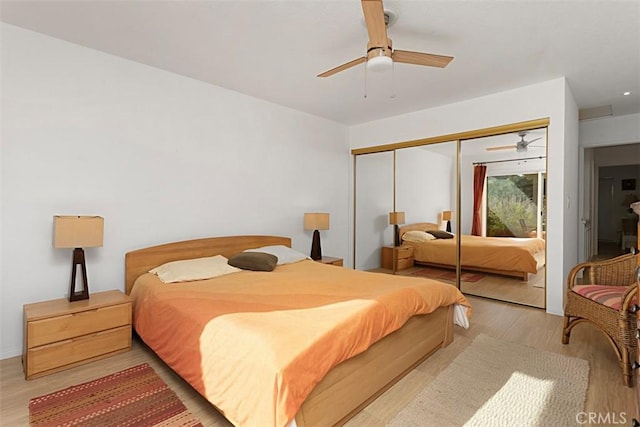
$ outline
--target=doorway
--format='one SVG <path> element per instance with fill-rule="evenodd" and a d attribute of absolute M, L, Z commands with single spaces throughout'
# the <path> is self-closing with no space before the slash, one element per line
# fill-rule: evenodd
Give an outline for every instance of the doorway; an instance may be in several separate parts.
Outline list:
<path fill-rule="evenodd" d="M 598 209 L 597 213 L 598 223 L 597 249 L 598 259 L 606 259 L 621 255 L 629 251 L 633 247 L 637 246 L 633 239 L 628 239 L 628 233 L 633 233 L 633 226 L 637 221 L 637 216 L 630 210 L 629 205 L 634 202 L 640 200 L 638 188 L 640 181 L 640 163 L 631 165 L 607 166 L 598 167 Z M 632 224 L 631 229 L 626 223 Z"/>
<path fill-rule="evenodd" d="M 631 203 L 640 199 L 640 143 L 594 148 L 585 150 L 585 158 L 590 159 L 588 167 L 593 171 L 593 180 L 585 179 L 584 193 L 586 210 L 583 222 L 585 226 L 585 251 L 586 259 L 593 260 L 609 259 L 631 251 L 631 247 L 637 247 L 637 235 L 630 237 L 628 233 L 637 233 L 637 229 L 628 231 L 627 223 L 632 224 L 637 223 L 639 217 L 633 213 L 629 207 Z"/>

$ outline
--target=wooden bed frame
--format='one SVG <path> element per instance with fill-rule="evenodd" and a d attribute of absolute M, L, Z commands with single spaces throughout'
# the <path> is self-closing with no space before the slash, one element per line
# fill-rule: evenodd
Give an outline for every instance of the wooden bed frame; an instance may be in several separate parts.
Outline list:
<path fill-rule="evenodd" d="M 524 281 L 528 281 L 529 276 L 529 272 L 524 271 L 506 270 L 477 267 L 462 266 L 461 268 L 465 271 L 472 271 L 509 276 L 518 278 Z M 415 223 L 400 227 L 399 233 L 401 237 L 405 232 L 415 230 L 419 231 L 438 230 L 439 228 L 437 224 L 425 222 L 426 223 Z M 414 263 L 419 265 L 447 269 L 451 269 L 455 270 L 457 266 L 453 265 L 423 262 L 425 261 L 414 260 Z M 542 266 L 540 260 L 536 258 L 538 265 L 538 271 Z"/>
<path fill-rule="evenodd" d="M 523 281 L 528 281 L 529 272 L 516 271 L 502 270 L 485 268 L 479 267 L 462 267 L 462 271 L 468 271 L 479 272 L 502 275 L 506 276 L 515 277 Z M 414 260 L 414 264 L 424 266 L 446 269 L 451 270 L 456 270 L 456 266 L 418 261 Z"/>
<path fill-rule="evenodd" d="M 414 316 L 403 327 L 374 344 L 366 351 L 334 367 L 312 391 L 303 404 L 295 418 L 298 427 L 342 425 L 438 349 L 449 345 L 453 340 L 453 305 L 439 309 L 431 314 Z M 130 294 L 136 278 L 157 266 L 171 261 L 217 255 L 229 257 L 248 249 L 269 245 L 291 245 L 291 238 L 272 236 L 232 236 L 199 239 L 165 244 L 128 252 L 125 257 L 125 293 Z"/>

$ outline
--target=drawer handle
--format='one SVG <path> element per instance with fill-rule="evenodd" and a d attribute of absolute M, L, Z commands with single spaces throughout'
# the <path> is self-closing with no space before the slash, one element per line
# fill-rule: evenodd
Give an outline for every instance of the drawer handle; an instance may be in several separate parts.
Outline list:
<path fill-rule="evenodd" d="M 89 310 L 86 310 L 78 312 L 72 313 L 72 316 L 79 316 L 96 313 L 100 309 L 93 309 Z"/>
<path fill-rule="evenodd" d="M 634 370 L 640 368 L 640 362 L 636 361 L 634 361 L 631 366 L 632 369 Z"/>
<path fill-rule="evenodd" d="M 635 334 L 635 338 L 638 340 L 640 340 L 640 329 L 637 329 Z"/>
<path fill-rule="evenodd" d="M 632 313 L 634 313 L 638 312 L 639 309 L 640 311 L 640 305 L 636 304 L 633 304 L 629 309 L 628 311 Z"/>
<path fill-rule="evenodd" d="M 638 419 L 633 418 L 632 421 L 632 426 L 635 427 L 640 427 L 640 421 L 636 420 Z"/>
<path fill-rule="evenodd" d="M 43 349 L 54 348 L 62 345 L 66 345 L 71 343 L 75 340 L 71 339 L 65 339 L 67 340 L 58 341 L 51 343 L 49 343 L 30 348 L 29 351 L 39 351 Z"/>

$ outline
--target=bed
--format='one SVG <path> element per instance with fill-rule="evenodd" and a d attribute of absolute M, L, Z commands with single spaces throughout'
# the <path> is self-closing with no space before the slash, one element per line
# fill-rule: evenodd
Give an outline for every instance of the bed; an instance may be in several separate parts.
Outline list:
<path fill-rule="evenodd" d="M 536 274 L 545 264 L 545 240 L 537 238 L 487 237 L 464 235 L 461 238 L 461 268 L 465 270 L 476 271 L 517 277 L 527 282 L 529 273 Z M 413 246 L 414 262 L 418 264 L 442 268 L 456 268 L 456 261 L 457 237 L 446 239 L 439 238 L 418 242 L 405 240 L 405 233 L 412 231 L 430 231 L 439 229 L 437 224 L 426 222 L 403 225 L 399 231 L 403 244 Z"/>
<path fill-rule="evenodd" d="M 410 278 L 357 271 L 307 260 L 278 266 L 271 272 L 244 271 L 201 281 L 165 285 L 148 270 L 172 261 L 222 255 L 228 258 L 247 249 L 273 245 L 290 246 L 290 238 L 272 236 L 234 236 L 201 239 L 165 244 L 127 253 L 125 259 L 126 292 L 132 296 L 135 328 L 138 335 L 169 366 L 213 404 L 226 417 L 236 425 L 284 426 L 295 425 L 299 427 L 341 425 L 439 348 L 452 343 L 454 312 L 470 313 L 469 303 L 455 287 L 423 278 Z M 417 306 L 417 313 L 406 319 L 396 309 L 408 295 L 432 293 L 435 302 L 410 303 Z M 376 312 L 373 322 L 391 319 L 382 332 L 369 327 L 370 318 L 361 315 L 363 310 Z M 310 350 L 299 351 L 302 345 L 291 337 L 310 337 L 311 347 L 323 350 L 321 355 Z M 270 351 L 256 350 L 252 347 L 265 341 L 274 344 Z M 402 296 L 399 301 L 387 299 L 385 287 Z M 265 376 L 268 381 L 259 387 L 250 382 L 256 376 Z M 337 335 L 327 336 L 337 318 L 339 326 Z M 239 331 L 246 326 L 252 336 L 245 340 Z M 241 300 L 242 309 L 231 308 L 230 300 Z M 282 359 L 287 361 L 284 369 L 272 371 Z M 286 380 L 288 370 L 297 375 Z M 310 294 L 319 295 L 320 301 L 310 298 Z M 385 303 L 375 302 L 380 294 Z M 364 330 L 355 327 L 360 324 L 366 325 Z M 266 317 L 275 313 L 274 320 Z"/>

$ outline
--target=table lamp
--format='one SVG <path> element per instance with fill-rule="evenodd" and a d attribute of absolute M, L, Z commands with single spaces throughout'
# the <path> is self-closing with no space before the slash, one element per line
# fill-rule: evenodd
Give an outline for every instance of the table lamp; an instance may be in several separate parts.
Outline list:
<path fill-rule="evenodd" d="M 72 262 L 72 271 L 69 295 L 69 301 L 75 301 L 89 298 L 89 293 L 84 252 L 83 247 L 101 247 L 103 244 L 103 237 L 104 219 L 99 216 L 54 216 L 54 241 L 53 243 L 55 248 L 74 248 Z M 80 267 L 82 278 L 82 289 L 76 292 L 76 277 L 78 265 Z"/>
<path fill-rule="evenodd" d="M 328 230 L 330 222 L 329 217 L 329 213 L 304 213 L 304 230 L 313 230 L 313 237 L 310 257 L 314 260 L 318 260 L 322 259 L 321 247 L 319 230 Z"/>
<path fill-rule="evenodd" d="M 394 246 L 400 246 L 399 224 L 405 224 L 405 212 L 389 212 L 389 224 L 394 225 Z"/>
<path fill-rule="evenodd" d="M 446 221 L 446 230 L 447 232 L 451 232 L 451 223 L 450 221 L 452 217 L 452 211 L 443 211 L 442 214 L 442 220 L 445 221 Z"/>

